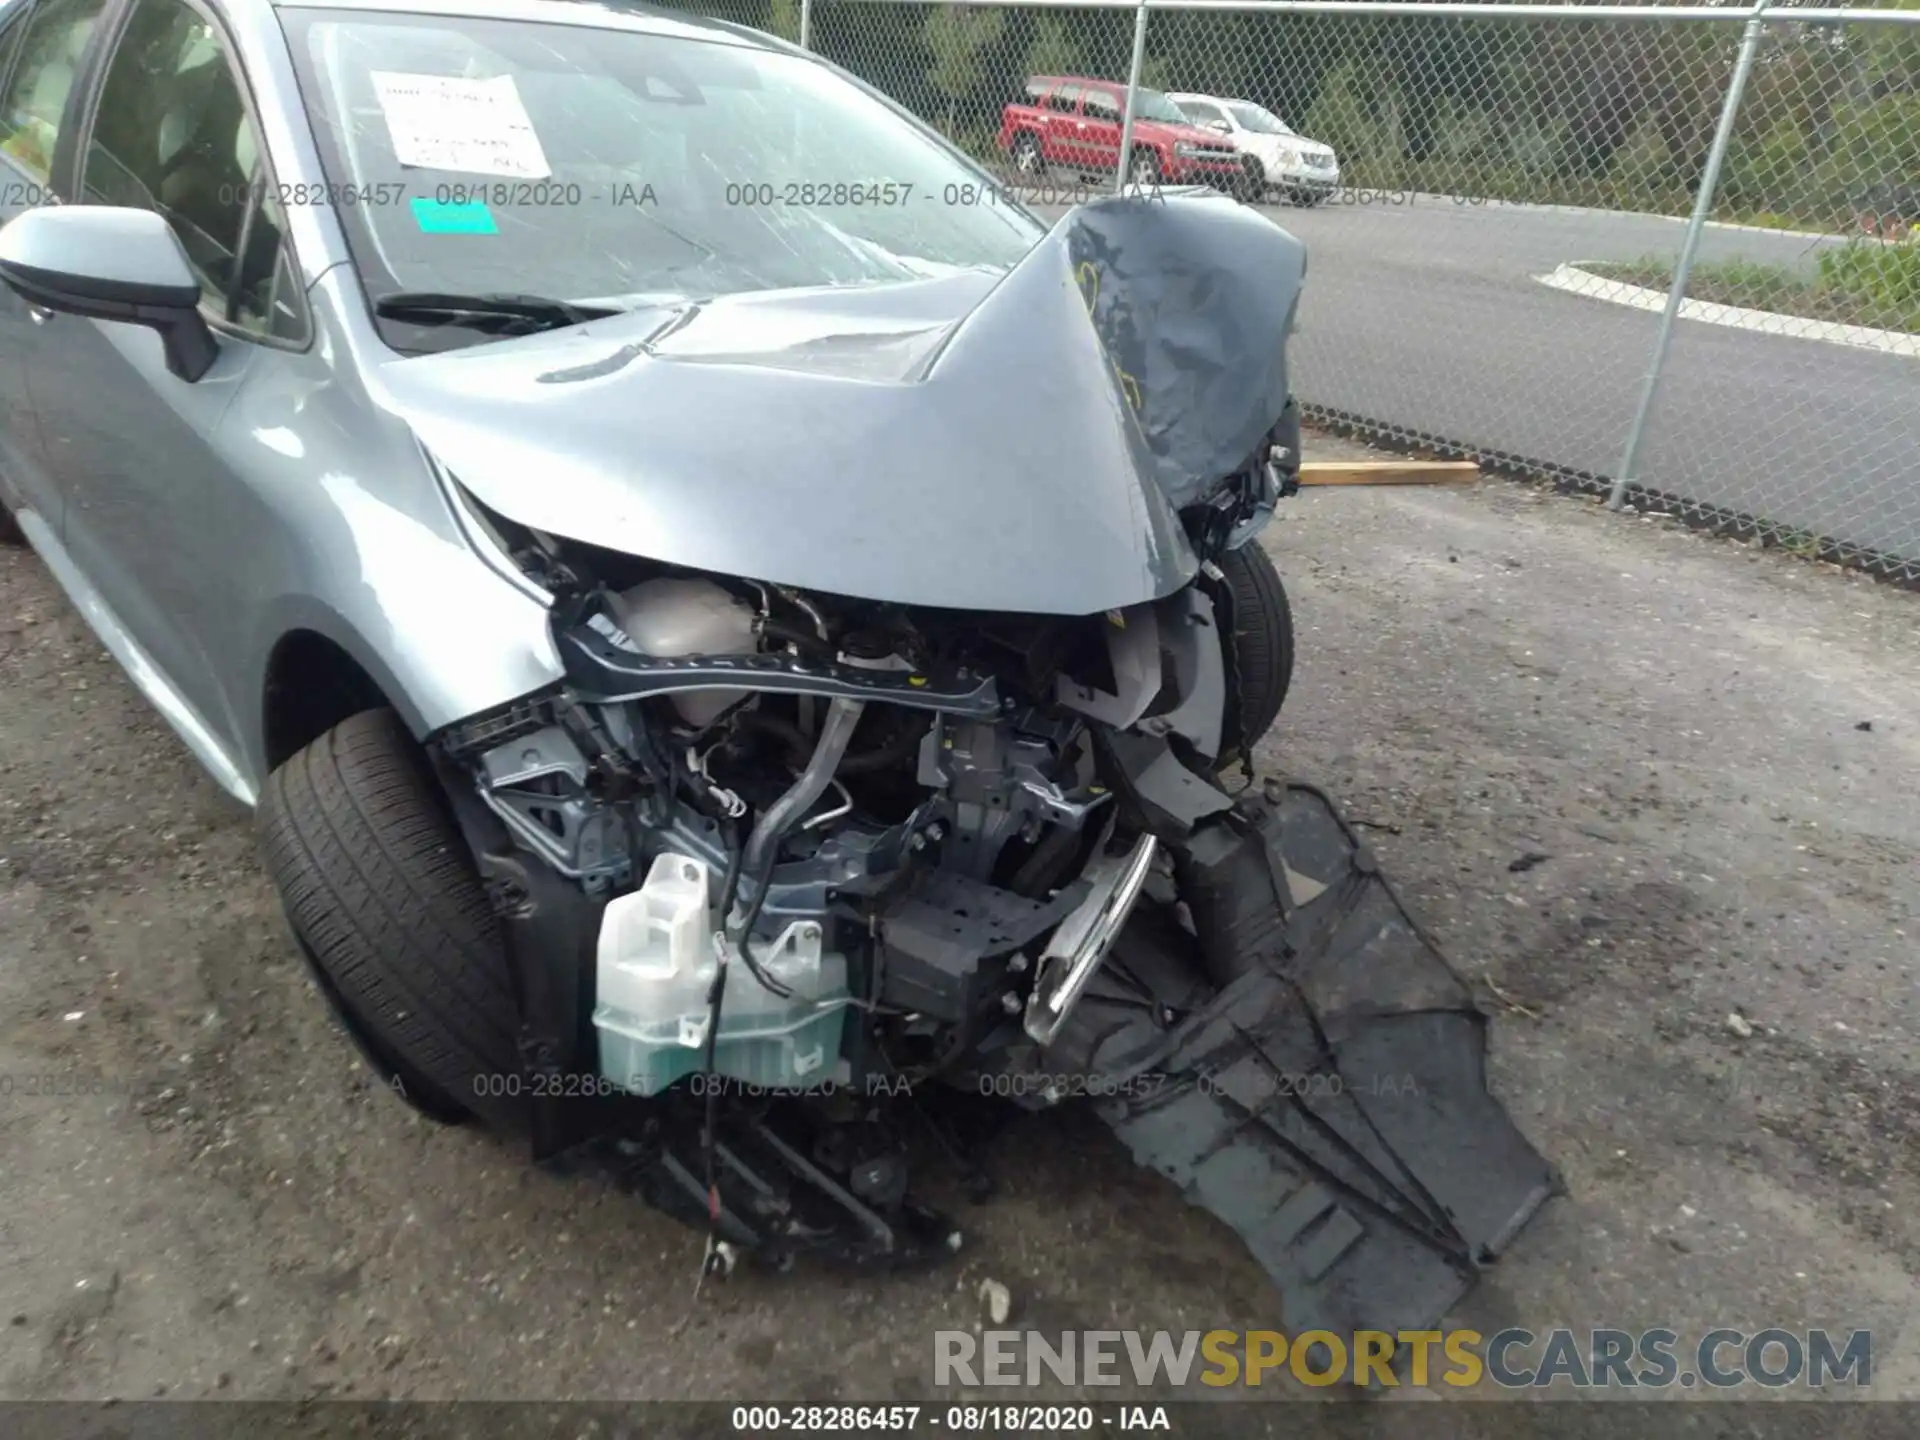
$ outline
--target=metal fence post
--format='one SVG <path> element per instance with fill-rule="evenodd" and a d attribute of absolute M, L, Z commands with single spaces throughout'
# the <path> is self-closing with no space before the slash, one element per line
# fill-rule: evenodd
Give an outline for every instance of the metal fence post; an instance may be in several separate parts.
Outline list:
<path fill-rule="evenodd" d="M 798 45 L 803 49 L 810 49 L 810 36 L 812 0 L 800 0 Z"/>
<path fill-rule="evenodd" d="M 1620 465 L 1607 501 L 1609 509 L 1620 510 L 1636 469 L 1649 415 L 1657 394 L 1679 309 L 1684 301 L 1697 248 L 1713 204 L 1721 170 L 1772 0 L 1758 0 L 1745 26 L 1741 44 L 1699 186 L 1657 332 L 1649 367 L 1630 427 Z"/>
<path fill-rule="evenodd" d="M 1128 177 L 1135 108 L 1135 100 L 1143 64 L 1149 14 L 1147 0 L 1141 0 L 1137 8 L 1131 58 L 1123 111 L 1119 153 L 1117 160 L 1114 194 L 1124 193 Z"/>

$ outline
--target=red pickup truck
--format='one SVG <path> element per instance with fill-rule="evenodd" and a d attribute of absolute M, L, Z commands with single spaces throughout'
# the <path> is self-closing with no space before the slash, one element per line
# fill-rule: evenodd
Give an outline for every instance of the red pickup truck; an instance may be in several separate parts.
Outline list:
<path fill-rule="evenodd" d="M 1112 175 L 1119 167 L 1125 85 L 1087 77 L 1037 76 L 1028 80 L 1024 98 L 1005 106 L 998 143 L 1023 176 L 1039 177 L 1051 168 L 1082 174 Z M 1163 93 L 1144 88 L 1137 91 L 1126 177 L 1133 184 L 1203 184 L 1232 189 L 1243 179 L 1242 161 L 1236 150 L 1216 133 L 1195 127 Z"/>

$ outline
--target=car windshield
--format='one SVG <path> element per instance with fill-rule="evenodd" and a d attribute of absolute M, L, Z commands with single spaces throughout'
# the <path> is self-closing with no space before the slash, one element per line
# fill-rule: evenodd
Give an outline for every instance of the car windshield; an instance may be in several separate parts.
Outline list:
<path fill-rule="evenodd" d="M 1045 228 L 990 189 L 985 174 L 882 102 L 814 60 L 691 32 L 653 33 L 603 11 L 594 26 L 342 10 L 282 11 L 331 192 L 338 195 L 351 253 L 371 295 L 514 296 L 607 304 L 659 295 L 705 297 L 753 290 L 904 281 L 1017 263 Z"/>
<path fill-rule="evenodd" d="M 1135 118 L 1164 123 L 1187 125 L 1192 123 L 1184 113 L 1162 92 L 1141 87 L 1137 92 L 1134 112 Z"/>
<path fill-rule="evenodd" d="M 1240 128 L 1254 133 L 1274 135 L 1290 135 L 1294 133 L 1286 124 L 1267 110 L 1247 102 L 1227 102 L 1227 107 L 1231 112 Z"/>

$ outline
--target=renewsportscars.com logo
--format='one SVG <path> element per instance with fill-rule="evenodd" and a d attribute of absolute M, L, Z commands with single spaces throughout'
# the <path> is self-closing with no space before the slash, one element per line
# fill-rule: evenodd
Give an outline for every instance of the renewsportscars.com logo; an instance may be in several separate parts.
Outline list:
<path fill-rule="evenodd" d="M 1485 1336 L 1474 1330 L 1303 1332 L 1291 1337 L 1280 1331 L 1033 1331 L 935 1331 L 935 1386 L 1191 1386 L 1227 1387 L 1287 1383 L 1469 1388 L 1489 1384 L 1506 1390 L 1553 1387 L 1643 1389 L 1871 1385 L 1873 1335 L 1868 1331 L 1715 1328 L 1689 1341 L 1672 1329 L 1552 1329 L 1539 1334 L 1516 1326 Z"/>

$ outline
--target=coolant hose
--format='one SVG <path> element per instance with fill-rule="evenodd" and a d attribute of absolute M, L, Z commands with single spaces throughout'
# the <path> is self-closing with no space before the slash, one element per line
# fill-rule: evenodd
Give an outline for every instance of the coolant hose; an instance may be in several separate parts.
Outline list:
<path fill-rule="evenodd" d="M 741 860 L 741 874 L 751 877 L 755 889 L 751 907 L 744 915 L 736 909 L 726 917 L 727 937 L 738 946 L 760 910 L 780 843 L 829 787 L 866 706 L 862 699 L 834 698 L 830 703 L 811 757 L 793 785 L 760 815 L 745 845 Z"/>

